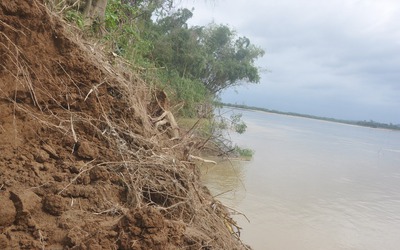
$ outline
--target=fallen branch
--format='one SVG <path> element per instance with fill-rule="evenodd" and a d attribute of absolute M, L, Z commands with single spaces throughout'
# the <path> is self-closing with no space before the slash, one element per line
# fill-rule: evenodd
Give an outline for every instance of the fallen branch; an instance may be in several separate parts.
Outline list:
<path fill-rule="evenodd" d="M 193 159 L 202 161 L 203 162 L 208 163 L 217 164 L 217 162 L 212 160 L 208 160 L 197 156 L 189 155 L 189 159 Z"/>
<path fill-rule="evenodd" d="M 179 128 L 177 123 L 172 113 L 171 112 L 166 110 L 159 117 L 155 118 L 151 118 L 152 121 L 156 122 L 155 125 L 155 126 L 157 130 L 159 126 L 162 126 L 168 123 L 170 124 L 172 131 L 172 139 L 178 139 L 179 137 Z"/>

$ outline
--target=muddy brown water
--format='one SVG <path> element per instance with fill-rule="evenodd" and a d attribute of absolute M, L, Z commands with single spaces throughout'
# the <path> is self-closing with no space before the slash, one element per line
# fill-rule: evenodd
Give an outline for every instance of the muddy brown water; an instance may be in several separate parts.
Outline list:
<path fill-rule="evenodd" d="M 387 130 L 367 128 L 260 112 L 241 111 L 248 127 L 247 133 L 240 136 L 233 136 L 233 140 L 240 145 L 254 149 L 256 153 L 250 162 L 224 161 L 215 166 L 202 165 L 203 181 L 219 199 L 227 205 L 247 215 L 250 223 L 240 214 L 234 217 L 242 227 L 241 238 L 255 249 L 288 250 L 333 250 L 340 249 L 363 250 L 400 250 L 400 132 Z"/>

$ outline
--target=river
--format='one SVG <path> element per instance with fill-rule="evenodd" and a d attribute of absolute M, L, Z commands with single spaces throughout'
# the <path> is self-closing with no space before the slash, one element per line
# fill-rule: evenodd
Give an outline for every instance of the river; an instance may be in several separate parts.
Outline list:
<path fill-rule="evenodd" d="M 221 162 L 217 165 L 211 166 L 206 164 L 202 165 L 203 180 L 213 194 L 226 205 L 245 214 L 250 223 L 241 214 L 233 217 L 242 226 L 241 239 L 256 250 L 338 250 L 342 249 L 361 250 L 400 250 L 400 132 L 396 131 L 369 128 L 262 112 L 240 110 L 248 128 L 244 135 L 234 135 L 232 138 L 238 145 L 256 150 L 252 160 L 248 162 Z"/>

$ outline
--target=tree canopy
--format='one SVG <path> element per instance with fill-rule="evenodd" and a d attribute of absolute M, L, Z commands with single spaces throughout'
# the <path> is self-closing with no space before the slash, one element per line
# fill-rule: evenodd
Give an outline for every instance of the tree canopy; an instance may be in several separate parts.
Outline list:
<path fill-rule="evenodd" d="M 247 37 L 239 37 L 234 30 L 227 26 L 213 23 L 207 26 L 199 26 L 189 27 L 187 22 L 193 15 L 191 11 L 187 9 L 181 9 L 171 15 L 161 19 L 154 23 L 155 28 L 159 32 L 154 43 L 154 47 L 149 56 L 153 58 L 159 65 L 172 69 L 176 69 L 182 77 L 188 77 L 194 79 L 199 79 L 211 93 L 216 94 L 222 90 L 246 82 L 256 83 L 260 81 L 259 70 L 255 65 L 255 60 L 264 55 L 264 51 L 260 48 L 252 44 Z"/>

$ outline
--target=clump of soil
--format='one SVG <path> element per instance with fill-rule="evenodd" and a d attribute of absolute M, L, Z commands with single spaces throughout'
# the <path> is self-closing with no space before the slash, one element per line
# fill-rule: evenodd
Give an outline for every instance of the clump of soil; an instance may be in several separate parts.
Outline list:
<path fill-rule="evenodd" d="M 92 46 L 84 44 L 74 37 L 73 32 L 39 0 L 1 0 L 0 6 L 0 249 L 241 249 L 246 248 L 232 233 L 233 223 L 223 206 L 213 200 L 207 189 L 202 186 L 196 166 L 187 159 L 190 142 L 186 140 L 169 140 L 168 135 L 155 127 L 151 117 L 156 109 L 153 95 L 138 77 L 123 77 L 112 68 Z"/>

